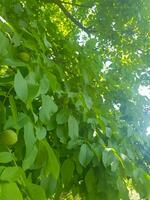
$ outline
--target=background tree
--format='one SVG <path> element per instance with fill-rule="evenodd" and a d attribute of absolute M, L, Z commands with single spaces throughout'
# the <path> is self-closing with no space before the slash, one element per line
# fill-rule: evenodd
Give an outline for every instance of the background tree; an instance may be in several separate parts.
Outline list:
<path fill-rule="evenodd" d="M 42 200 L 50 198 L 59 199 L 62 193 L 71 191 L 73 195 L 79 194 L 82 199 L 96 200 L 103 199 L 124 199 L 129 199 L 128 190 L 129 179 L 141 198 L 150 199 L 150 176 L 149 172 L 150 160 L 148 149 L 150 145 L 150 138 L 144 134 L 149 124 L 149 101 L 147 97 L 141 97 L 138 92 L 139 85 L 149 85 L 149 62 L 150 38 L 149 15 L 150 5 L 148 0 L 115 0 L 87 1 L 31 0 L 0 0 L 0 6 L 1 15 L 0 20 L 0 77 L 0 108 L 1 114 L 0 127 L 1 131 L 0 138 L 0 184 L 1 190 L 0 199 L 5 200 L 16 199 L 20 200 L 25 199 Z"/>

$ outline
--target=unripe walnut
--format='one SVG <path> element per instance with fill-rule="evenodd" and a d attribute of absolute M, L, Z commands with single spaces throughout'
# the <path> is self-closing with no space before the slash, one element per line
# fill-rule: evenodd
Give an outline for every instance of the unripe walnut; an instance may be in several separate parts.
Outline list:
<path fill-rule="evenodd" d="M 26 52 L 22 52 L 19 54 L 19 58 L 23 61 L 25 62 L 29 62 L 30 58 L 30 55 Z"/>
<path fill-rule="evenodd" d="M 5 146 L 10 146 L 16 143 L 18 139 L 17 136 L 17 134 L 12 130 L 9 129 L 4 131 L 0 134 L 0 144 L 7 145 Z"/>

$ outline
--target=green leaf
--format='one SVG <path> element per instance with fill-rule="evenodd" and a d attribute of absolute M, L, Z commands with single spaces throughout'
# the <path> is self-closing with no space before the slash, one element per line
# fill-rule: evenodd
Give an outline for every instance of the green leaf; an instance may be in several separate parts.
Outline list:
<path fill-rule="evenodd" d="M 98 117 L 97 119 L 97 123 L 98 122 L 100 126 L 102 131 L 104 132 L 102 133 L 106 133 L 106 126 L 104 120 L 103 121 L 102 117 Z"/>
<path fill-rule="evenodd" d="M 90 168 L 87 173 L 85 177 L 85 181 L 87 190 L 90 194 L 91 191 L 92 193 L 93 191 L 96 186 L 96 181 L 97 177 L 95 177 L 94 170 L 91 168 Z"/>
<path fill-rule="evenodd" d="M 76 160 L 76 170 L 78 174 L 82 174 L 83 170 L 83 168 L 80 163 L 79 160 Z"/>
<path fill-rule="evenodd" d="M 60 89 L 60 86 L 55 75 L 48 71 L 47 72 L 47 76 L 50 82 L 50 86 L 51 88 L 55 93 L 55 91 Z"/>
<path fill-rule="evenodd" d="M 27 185 L 27 189 L 29 196 L 32 200 L 46 200 L 47 199 L 45 193 L 43 189 L 40 185 L 32 184 L 33 183 L 28 183 Z"/>
<path fill-rule="evenodd" d="M 43 38 L 44 43 L 47 48 L 51 48 L 52 47 L 48 40 L 47 39 L 45 34 L 44 36 L 44 40 Z"/>
<path fill-rule="evenodd" d="M 93 148 L 94 153 L 96 156 L 96 157 L 98 160 L 99 162 L 101 160 L 102 152 L 102 148 L 100 144 L 98 143 L 93 143 L 91 146 L 92 150 Z"/>
<path fill-rule="evenodd" d="M 30 168 L 34 161 L 36 157 L 38 151 L 36 145 L 35 146 L 36 139 L 34 133 L 33 125 L 29 120 L 27 124 L 25 124 L 24 129 L 24 139 L 26 148 L 26 152 L 25 157 L 23 162 L 23 166 L 24 170 L 25 170 L 29 168 Z"/>
<path fill-rule="evenodd" d="M 52 174 L 55 179 L 57 180 L 59 176 L 60 168 L 58 161 L 53 150 L 50 146 L 46 141 L 42 141 L 43 144 L 46 150 L 47 154 L 47 158 L 46 165 L 44 170 L 45 176 L 49 176 L 47 175 Z"/>
<path fill-rule="evenodd" d="M 3 200 L 23 200 L 22 194 L 21 193 L 16 183 L 10 182 L 12 183 L 0 183 L 0 199 Z"/>
<path fill-rule="evenodd" d="M 84 98 L 86 105 L 89 110 L 91 109 L 93 104 L 92 100 L 89 96 L 84 94 Z"/>
<path fill-rule="evenodd" d="M 64 161 L 61 167 L 61 175 L 63 183 L 66 185 L 69 183 L 73 176 L 74 168 L 75 168 L 74 163 L 71 159 L 68 159 Z"/>
<path fill-rule="evenodd" d="M 43 187 L 46 192 L 47 196 L 49 196 L 53 195 L 57 186 L 57 181 L 51 174 L 47 177 L 42 179 L 41 182 L 41 186 Z"/>
<path fill-rule="evenodd" d="M 112 170 L 116 168 L 115 167 L 119 166 L 118 165 L 118 161 L 119 161 L 122 167 L 125 168 L 123 160 L 114 148 L 105 148 L 102 154 L 102 158 L 104 166 L 106 167 L 110 165 L 112 166 Z"/>
<path fill-rule="evenodd" d="M 16 31 L 11 39 L 11 41 L 14 45 L 16 47 L 20 46 L 21 39 L 21 35 L 19 35 Z"/>
<path fill-rule="evenodd" d="M 106 127 L 106 136 L 109 138 L 111 138 L 111 133 L 112 135 L 111 131 L 112 130 L 108 127 Z"/>
<path fill-rule="evenodd" d="M 14 83 L 14 88 L 16 92 L 18 98 L 22 100 L 24 102 L 28 101 L 27 100 L 28 94 L 28 88 L 26 80 L 25 80 L 20 72 L 19 70 L 15 76 Z"/>
<path fill-rule="evenodd" d="M 78 121 L 71 115 L 70 114 L 68 121 L 68 134 L 71 139 L 77 139 L 79 135 L 79 128 Z"/>
<path fill-rule="evenodd" d="M 61 109 L 57 114 L 56 116 L 56 120 L 57 124 L 62 124 L 67 123 L 69 115 L 69 110 L 65 109 Z"/>
<path fill-rule="evenodd" d="M 148 174 L 141 168 L 136 167 L 133 171 L 133 180 L 134 186 L 137 192 L 140 193 L 141 197 L 147 199 L 149 199 L 150 197 L 150 192 L 149 188 L 150 182 L 150 175 Z"/>
<path fill-rule="evenodd" d="M 37 95 L 39 89 L 39 85 L 37 84 L 28 83 L 27 87 L 28 85 L 28 100 L 27 98 L 28 102 L 29 103 L 33 101 L 33 100 Z"/>
<path fill-rule="evenodd" d="M 128 193 L 129 193 L 126 185 L 125 184 L 123 180 L 121 180 L 121 177 L 118 177 L 117 183 L 118 189 L 120 193 L 120 198 L 124 200 L 130 200 L 129 197 Z"/>
<path fill-rule="evenodd" d="M 79 156 L 79 160 L 82 166 L 86 167 L 90 162 L 92 159 L 94 155 L 93 153 L 87 144 L 83 144 L 80 149 Z"/>
<path fill-rule="evenodd" d="M 0 102 L 0 131 L 3 130 L 3 127 L 5 123 L 6 117 L 6 109 L 1 101 Z"/>
<path fill-rule="evenodd" d="M 68 149 L 72 149 L 77 147 L 83 144 L 83 140 L 81 139 L 75 139 L 77 140 L 72 139 L 74 140 L 69 140 L 67 147 Z"/>
<path fill-rule="evenodd" d="M 67 132 L 64 128 L 63 126 L 58 126 L 56 130 L 57 137 L 60 139 L 60 142 L 65 144 L 66 142 L 68 137 Z"/>
<path fill-rule="evenodd" d="M 110 148 L 105 148 L 105 149 L 102 154 L 102 160 L 105 167 L 107 167 L 112 164 L 114 160 L 114 156 Z"/>
<path fill-rule="evenodd" d="M 28 115 L 22 112 L 20 113 L 18 113 L 18 123 L 19 129 L 23 128 L 25 124 L 27 124 L 29 120 L 29 119 Z"/>
<path fill-rule="evenodd" d="M 38 144 L 38 151 L 34 164 L 33 168 L 38 169 L 44 167 L 47 161 L 48 156 L 47 155 L 47 151 L 45 147 L 42 142 L 39 141 Z"/>
<path fill-rule="evenodd" d="M 42 94 L 42 95 L 47 93 L 49 89 L 49 84 L 50 86 L 48 78 L 45 76 L 44 75 L 40 82 L 39 92 L 37 93 L 41 94 Z"/>
<path fill-rule="evenodd" d="M 150 55 L 150 38 L 149 34 L 150 10 L 149 0 L 120 0 L 110 1 L 102 0 L 98 1 L 54 0 L 27 0 L 0 0 L 0 132 L 7 129 L 17 130 L 18 142 L 9 151 L 0 140 L 0 153 L 7 153 L 7 157 L 2 156 L 0 171 L 1 182 L 16 182 L 24 200 L 39 199 L 40 194 L 28 196 L 29 192 L 26 187 L 28 183 L 40 185 L 45 191 L 47 199 L 59 199 L 62 194 L 68 193 L 63 199 L 76 198 L 76 194 L 81 195 L 81 199 L 92 200 L 114 200 L 127 199 L 124 189 L 129 178 L 142 199 L 150 199 L 149 155 L 150 143 L 150 137 L 144 133 L 149 124 L 150 108 L 149 95 L 140 92 L 140 88 L 149 91 L 150 75 L 149 71 Z M 28 179 L 25 183 L 20 180 L 13 167 L 17 165 L 24 169 Z M 75 18 L 79 23 L 69 25 L 67 16 L 74 22 L 72 16 L 76 14 Z M 67 5 L 64 1 L 81 4 L 72 8 Z M 16 200 L 15 194 L 10 193 L 9 200 Z M 68 8 L 70 15 L 62 16 Z M 62 171 L 68 171 L 59 175 L 59 164 Z M 69 162 L 70 157 L 76 168 Z M 8 156 L 8 152 L 12 153 L 13 158 Z M 31 193 L 35 191 L 33 186 Z"/>
<path fill-rule="evenodd" d="M 50 84 L 50 88 L 51 88 L 53 92 L 57 92 L 55 91 L 60 90 L 60 85 L 58 81 L 57 80 L 56 76 L 53 74 L 51 72 L 47 67 L 43 65 L 42 67 L 44 72 L 45 72 L 45 76 L 46 75 L 48 79 Z"/>
<path fill-rule="evenodd" d="M 55 115 L 54 115 L 50 117 L 50 120 L 47 125 L 47 130 L 49 131 L 53 130 L 57 127 L 56 118 L 55 120 Z"/>
<path fill-rule="evenodd" d="M 12 154 L 8 152 L 0 152 L 0 163 L 8 163 L 12 161 L 13 159 Z"/>
<path fill-rule="evenodd" d="M 9 43 L 9 41 L 1 31 L 0 32 L 0 39 L 1 43 L 0 48 L 0 54 L 1 56 L 5 56 L 6 55 L 8 51 L 7 50 Z"/>
<path fill-rule="evenodd" d="M 13 182 L 18 180 L 22 175 L 22 171 L 23 172 L 21 168 L 19 167 L 6 167 L 3 171 L 1 175 L 0 176 L 0 180 L 5 181 Z"/>
<path fill-rule="evenodd" d="M 24 139 L 26 147 L 26 154 L 30 154 L 32 150 L 33 146 L 35 143 L 36 139 L 34 133 L 34 129 L 33 125 L 29 120 L 26 125 L 25 123 L 24 130 Z"/>
<path fill-rule="evenodd" d="M 57 112 L 58 108 L 57 106 L 50 96 L 46 95 L 43 95 L 42 98 L 42 107 L 39 114 L 40 118 L 40 120 L 44 123 L 48 123 L 48 122 L 50 119 L 51 115 L 52 115 Z"/>
<path fill-rule="evenodd" d="M 37 145 L 33 145 L 32 150 L 30 153 L 31 154 L 27 154 L 26 152 L 25 158 L 24 158 L 22 166 L 24 170 L 30 169 L 32 166 L 36 158 L 38 151 L 37 147 L 35 146 Z"/>
<path fill-rule="evenodd" d="M 0 166 L 0 176 L 5 168 L 4 166 Z"/>
<path fill-rule="evenodd" d="M 41 126 L 37 126 L 36 129 L 36 136 L 38 140 L 41 140 L 45 138 L 46 134 L 46 129 L 45 128 Z"/>

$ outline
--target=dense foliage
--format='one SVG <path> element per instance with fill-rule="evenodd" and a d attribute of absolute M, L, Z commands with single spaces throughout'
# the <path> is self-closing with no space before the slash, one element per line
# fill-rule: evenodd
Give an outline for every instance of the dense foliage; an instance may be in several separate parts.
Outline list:
<path fill-rule="evenodd" d="M 150 85 L 150 75 L 148 66 L 150 61 L 150 5 L 149 0 L 68 0 L 64 1 L 56 0 L 0 0 L 0 132 L 0 200 L 44 200 L 51 198 L 58 200 L 62 194 L 71 192 L 74 196 L 78 195 L 84 200 L 129 200 L 128 189 L 128 184 L 131 183 L 133 188 L 140 194 L 141 198 L 150 199 L 150 158 L 148 150 L 150 146 L 150 137 L 145 135 L 146 129 L 149 125 L 150 109 L 150 102 L 148 98 L 139 95 L 138 90 L 140 85 Z"/>

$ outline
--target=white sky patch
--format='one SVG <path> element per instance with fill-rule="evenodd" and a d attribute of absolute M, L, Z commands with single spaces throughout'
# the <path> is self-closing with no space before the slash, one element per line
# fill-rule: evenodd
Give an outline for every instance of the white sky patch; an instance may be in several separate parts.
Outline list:
<path fill-rule="evenodd" d="M 142 54 L 142 49 L 141 51 L 140 49 L 136 51 L 135 53 L 139 58 Z"/>
<path fill-rule="evenodd" d="M 103 103 L 107 100 L 106 99 L 105 100 L 104 95 L 101 95 Z"/>
<path fill-rule="evenodd" d="M 117 104 L 113 104 L 113 106 L 115 109 L 115 110 L 119 111 L 121 104 L 119 103 Z"/>
<path fill-rule="evenodd" d="M 94 130 L 93 135 L 93 137 L 96 137 L 97 134 L 96 130 Z"/>
<path fill-rule="evenodd" d="M 150 68 L 149 66 L 146 70 L 145 68 L 145 71 L 140 74 L 142 75 L 146 74 L 150 72 Z"/>
<path fill-rule="evenodd" d="M 0 15 L 0 20 L 2 23 L 6 23 L 6 20 L 1 16 Z"/>
<path fill-rule="evenodd" d="M 138 91 L 141 96 L 144 96 L 150 99 L 150 86 L 148 86 L 140 85 Z"/>
<path fill-rule="evenodd" d="M 111 26 L 114 32 L 115 30 L 116 32 L 115 25 L 117 23 L 113 22 L 112 22 Z"/>
<path fill-rule="evenodd" d="M 5 24 L 14 31 L 13 27 L 1 16 L 0 17 L 0 22 L 4 23 Z"/>
<path fill-rule="evenodd" d="M 148 98 L 149 100 L 150 98 L 150 86 L 148 86 L 140 85 L 138 91 L 141 96 L 144 96 Z M 145 135 L 146 134 L 147 136 L 150 135 L 150 125 L 149 127 L 147 127 Z"/>
<path fill-rule="evenodd" d="M 103 65 L 103 69 L 100 71 L 103 73 L 108 71 L 109 70 L 109 66 L 113 63 L 112 62 L 108 60 L 109 61 L 106 61 Z"/>
<path fill-rule="evenodd" d="M 133 36 L 133 39 L 137 40 L 138 39 L 138 35 L 137 34 L 133 34 L 132 38 Z"/>
<path fill-rule="evenodd" d="M 82 31 L 77 35 L 79 35 L 78 40 L 77 40 L 80 46 L 81 46 L 85 45 L 89 38 L 87 33 L 83 31 Z"/>
<path fill-rule="evenodd" d="M 94 7 L 88 9 L 88 13 L 86 17 L 88 18 L 90 16 L 88 15 L 95 14 L 96 10 L 96 5 L 92 6 Z"/>
<path fill-rule="evenodd" d="M 80 46 L 84 46 L 88 40 L 95 38 L 96 37 L 92 34 L 91 33 L 89 38 L 89 35 L 84 31 L 80 31 L 80 33 L 78 35 L 78 39 L 77 40 Z"/>
<path fill-rule="evenodd" d="M 150 127 L 148 127 L 146 131 L 146 135 L 150 135 Z"/>

